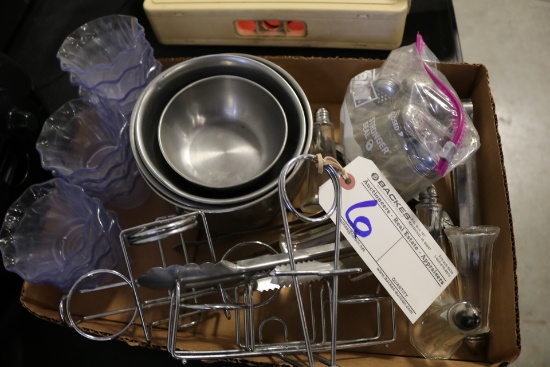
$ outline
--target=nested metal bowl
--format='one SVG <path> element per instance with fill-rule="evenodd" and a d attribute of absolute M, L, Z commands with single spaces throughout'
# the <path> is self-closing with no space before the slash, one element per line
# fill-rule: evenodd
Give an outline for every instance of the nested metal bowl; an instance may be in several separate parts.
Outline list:
<path fill-rule="evenodd" d="M 185 61 L 164 71 L 145 88 L 134 108 L 131 125 L 132 149 L 142 173 L 146 180 L 157 193 L 174 204 L 184 208 L 190 208 L 220 212 L 237 211 L 254 206 L 258 200 L 270 196 L 276 195 L 278 177 L 281 169 L 288 160 L 307 151 L 311 140 L 311 131 L 312 119 L 307 100 L 295 82 L 293 86 L 279 73 L 264 63 L 242 55 L 220 54 L 199 57 Z M 279 158 L 269 171 L 258 180 L 252 188 L 239 188 L 235 190 L 209 190 L 186 180 L 171 168 L 163 157 L 158 141 L 158 125 L 164 109 L 171 99 L 181 90 L 192 83 L 216 75 L 231 75 L 247 79 L 262 86 L 272 94 L 280 104 L 286 116 L 288 133 L 286 144 Z"/>
<path fill-rule="evenodd" d="M 262 86 L 245 78 L 231 75 L 218 75 L 196 81 L 179 91 L 168 103 L 161 116 L 158 131 L 160 149 L 166 161 L 177 173 L 187 180 L 206 189 L 233 189 L 241 187 L 250 187 L 275 164 L 283 152 L 287 138 L 287 126 L 285 114 L 282 107 L 274 96 Z"/>

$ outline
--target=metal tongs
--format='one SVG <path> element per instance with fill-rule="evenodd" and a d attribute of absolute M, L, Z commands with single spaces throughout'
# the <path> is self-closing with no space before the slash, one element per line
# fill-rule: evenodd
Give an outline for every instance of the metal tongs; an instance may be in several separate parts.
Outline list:
<path fill-rule="evenodd" d="M 251 278 L 255 274 L 272 270 L 281 265 L 289 264 L 289 257 L 287 253 L 265 255 L 233 262 L 226 260 L 222 260 L 216 263 L 207 262 L 202 264 L 191 263 L 183 265 L 171 265 L 167 267 L 155 267 L 148 270 L 145 274 L 138 278 L 138 283 L 142 286 L 153 289 L 172 290 L 176 281 L 187 287 L 199 288 L 232 281 L 238 281 Z M 320 261 L 332 259 L 335 249 L 335 243 L 330 243 L 301 250 L 294 251 L 294 261 L 301 262 L 315 260 Z M 353 249 L 348 241 L 342 241 L 339 248 L 343 254 L 353 254 Z"/>

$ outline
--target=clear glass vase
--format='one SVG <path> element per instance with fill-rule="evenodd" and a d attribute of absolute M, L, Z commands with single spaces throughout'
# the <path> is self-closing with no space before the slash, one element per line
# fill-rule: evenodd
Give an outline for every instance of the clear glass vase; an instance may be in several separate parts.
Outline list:
<path fill-rule="evenodd" d="M 493 226 L 473 226 L 469 227 L 458 227 L 446 228 L 445 232 L 449 241 L 455 265 L 458 271 L 458 296 L 459 300 L 468 302 L 480 309 L 481 315 L 481 325 L 476 331 L 476 335 L 485 334 L 489 332 L 489 317 L 491 298 L 492 279 L 493 245 L 500 231 L 499 227 Z"/>

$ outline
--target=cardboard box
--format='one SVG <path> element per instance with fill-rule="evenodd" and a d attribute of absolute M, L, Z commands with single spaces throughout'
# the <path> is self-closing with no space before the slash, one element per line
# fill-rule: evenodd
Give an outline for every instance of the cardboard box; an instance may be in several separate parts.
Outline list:
<path fill-rule="evenodd" d="M 408 322 L 400 310 L 396 310 L 396 341 L 350 350 L 338 351 L 338 364 L 343 366 L 360 364 L 364 366 L 454 366 L 458 367 L 495 366 L 512 362 L 518 357 L 520 350 L 519 315 L 514 237 L 504 163 L 494 106 L 489 86 L 488 72 L 483 65 L 457 64 L 442 64 L 440 69 L 447 77 L 461 98 L 472 98 L 474 109 L 474 122 L 481 138 L 481 149 L 476 153 L 479 178 L 481 224 L 497 225 L 502 230 L 495 243 L 492 299 L 490 319 L 491 330 L 486 356 L 473 355 L 464 346 L 448 361 L 427 360 L 421 357 L 409 343 L 407 332 Z M 380 66 L 381 60 L 321 58 L 268 57 L 289 72 L 303 88 L 313 109 L 323 106 L 330 110 L 334 123 L 338 123 L 339 111 L 349 80 L 364 70 Z M 214 316 L 209 314 L 198 324 L 178 333 L 177 348 L 184 350 L 223 350 L 235 347 L 235 319 L 228 320 L 219 312 Z M 62 294 L 53 287 L 25 283 L 20 300 L 30 312 L 41 318 L 62 324 L 58 307 Z M 80 302 L 73 302 L 72 314 L 89 314 L 130 306 L 134 301 L 131 292 L 113 289 L 107 295 Z M 156 217 L 174 213 L 174 208 L 154 195 L 139 209 L 119 212 L 122 226 L 126 228 L 153 221 Z M 129 316 L 119 315 L 115 317 L 104 317 L 84 322 L 79 326 L 95 335 L 112 334 L 120 329 L 121 322 L 128 322 Z M 243 236 L 236 236 L 215 242 L 216 251 L 223 252 L 226 247 L 241 240 L 261 239 L 267 242 L 277 240 L 280 229 Z M 154 247 L 142 246 L 131 255 L 134 268 L 147 269 L 158 265 Z M 275 314 L 296 315 L 297 308 L 283 300 L 259 308 L 257 320 Z M 437 183 L 438 193 L 446 211 L 455 217 L 457 211 L 453 201 L 450 179 L 446 178 Z M 132 345 L 147 345 L 138 317 L 120 338 Z M 366 327 L 356 322 L 359 315 L 353 311 L 339 318 L 339 330 L 345 333 Z M 150 347 L 166 347 L 166 326 L 153 330 Z M 280 359 L 260 357 L 245 359 L 276 363 L 283 363 Z M 169 261 L 180 261 L 181 253 L 169 250 Z M 289 334 L 300 334 L 299 324 L 290 323 Z M 159 319 L 168 315 L 167 306 L 155 315 Z M 163 61 L 166 68 L 182 60 L 170 59 Z M 286 295 L 292 295 L 291 288 L 285 288 Z M 205 261 L 199 257 L 195 262 Z"/>

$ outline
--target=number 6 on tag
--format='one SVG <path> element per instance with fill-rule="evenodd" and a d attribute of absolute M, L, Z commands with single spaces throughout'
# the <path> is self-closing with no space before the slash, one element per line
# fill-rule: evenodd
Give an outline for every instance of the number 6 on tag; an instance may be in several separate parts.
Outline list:
<path fill-rule="evenodd" d="M 348 223 L 353 229 L 355 236 L 366 237 L 370 235 L 372 231 L 372 227 L 369 218 L 365 216 L 359 215 L 353 220 L 350 217 L 351 212 L 356 211 L 356 209 L 361 208 L 372 207 L 377 205 L 377 200 L 369 200 L 367 201 L 361 202 L 353 205 L 347 209 L 345 214 Z M 367 228 L 363 230 L 359 228 L 359 224 L 362 224 Z"/>

